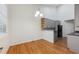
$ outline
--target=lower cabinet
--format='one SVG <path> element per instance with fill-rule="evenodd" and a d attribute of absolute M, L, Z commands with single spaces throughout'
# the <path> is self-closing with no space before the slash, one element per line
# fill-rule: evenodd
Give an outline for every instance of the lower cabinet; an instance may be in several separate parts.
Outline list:
<path fill-rule="evenodd" d="M 74 36 L 68 35 L 67 38 L 67 47 L 74 52 L 79 53 L 79 36 Z"/>
<path fill-rule="evenodd" d="M 52 30 L 43 30 L 42 33 L 43 34 L 42 37 L 43 39 L 48 41 L 54 43 L 54 31 Z"/>

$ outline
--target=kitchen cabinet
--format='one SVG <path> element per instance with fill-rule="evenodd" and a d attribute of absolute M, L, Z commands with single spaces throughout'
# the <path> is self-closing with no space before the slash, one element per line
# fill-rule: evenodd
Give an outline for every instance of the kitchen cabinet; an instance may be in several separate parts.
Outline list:
<path fill-rule="evenodd" d="M 43 39 L 48 41 L 52 43 L 54 43 L 54 31 L 52 30 L 43 30 L 42 32 L 43 36 L 42 34 L 43 38 L 42 36 Z"/>
<path fill-rule="evenodd" d="M 76 4 L 75 7 L 75 31 L 79 31 L 79 4 Z"/>
<path fill-rule="evenodd" d="M 70 50 L 74 52 L 79 53 L 79 36 L 72 35 L 68 35 L 67 38 L 67 46 Z"/>

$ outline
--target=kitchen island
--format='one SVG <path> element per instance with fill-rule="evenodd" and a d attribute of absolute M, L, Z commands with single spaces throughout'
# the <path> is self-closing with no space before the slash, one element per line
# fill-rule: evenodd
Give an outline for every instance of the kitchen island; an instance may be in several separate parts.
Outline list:
<path fill-rule="evenodd" d="M 56 30 L 55 32 L 54 28 L 46 28 L 42 30 L 42 38 L 52 43 L 54 43 L 57 37 Z"/>

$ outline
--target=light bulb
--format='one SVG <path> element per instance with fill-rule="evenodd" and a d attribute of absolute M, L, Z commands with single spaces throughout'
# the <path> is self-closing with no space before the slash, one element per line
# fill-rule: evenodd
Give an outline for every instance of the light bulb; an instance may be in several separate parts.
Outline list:
<path fill-rule="evenodd" d="M 40 11 L 36 11 L 35 17 L 37 17 L 40 13 Z"/>
<path fill-rule="evenodd" d="M 40 13 L 40 17 L 43 17 L 43 15 L 44 14 Z"/>

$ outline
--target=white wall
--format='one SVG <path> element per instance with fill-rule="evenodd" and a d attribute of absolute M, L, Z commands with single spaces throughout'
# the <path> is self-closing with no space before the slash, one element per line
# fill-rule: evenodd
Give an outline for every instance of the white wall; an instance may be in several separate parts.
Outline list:
<path fill-rule="evenodd" d="M 6 5 L 2 4 L 0 4 L 0 24 L 6 24 L 7 16 L 7 9 Z"/>
<path fill-rule="evenodd" d="M 6 5 L 2 4 L 0 4 L 0 32 L 6 32 L 4 31 L 6 26 L 7 20 L 7 9 Z"/>
<path fill-rule="evenodd" d="M 62 5 L 57 8 L 57 18 L 61 21 L 61 25 L 63 25 L 63 35 L 65 38 L 67 33 L 68 34 L 74 31 L 74 22 L 68 22 L 68 23 L 64 21 L 69 20 L 75 19 L 74 12 L 74 4 L 65 4 L 63 5 Z"/>
<path fill-rule="evenodd" d="M 41 6 L 40 8 L 42 13 L 44 14 L 44 17 L 52 20 L 57 20 L 57 16 L 56 18 L 57 15 L 56 12 L 57 14 L 56 7 L 52 6 L 54 7 L 50 6 Z"/>
<path fill-rule="evenodd" d="M 8 35 L 7 31 L 8 33 L 8 29 L 7 25 L 8 27 L 7 21 L 8 23 L 7 11 L 7 5 L 1 4 L 0 5 L 0 24 L 3 24 L 1 25 L 5 24 L 6 26 L 6 33 L 1 33 L 0 31 L 0 47 L 8 46 L 9 42 Z"/>
<path fill-rule="evenodd" d="M 40 18 L 39 17 L 35 18 L 35 16 L 34 16 L 36 11 L 38 8 L 38 6 L 34 5 L 8 5 L 8 10 L 9 24 L 9 31 L 10 39 L 12 40 L 10 40 L 12 44 L 16 44 L 17 43 L 29 41 L 34 40 L 40 39 L 41 37 L 41 33 L 40 35 L 41 31 L 41 27 L 39 26 L 41 26 L 40 22 Z"/>
<path fill-rule="evenodd" d="M 37 9 L 38 11 L 39 7 L 38 5 L 8 5 L 8 24 L 9 28 L 8 26 L 9 37 L 11 44 L 16 44 L 17 43 L 29 41 L 39 39 L 41 39 L 42 35 L 41 34 L 41 28 L 40 25 L 41 27 L 40 18 L 39 17 L 35 18 L 34 16 L 36 12 Z M 63 20 L 74 19 L 74 14 L 73 10 L 74 12 L 73 8 L 74 9 L 73 5 L 63 5 L 58 8 L 54 7 L 45 7 L 47 6 L 41 7 L 41 12 L 43 12 L 46 19 L 47 18 L 54 20 L 61 20 L 62 24 L 64 24 L 63 21 Z M 67 30 L 63 30 L 63 31 L 66 35 L 67 33 L 66 34 Z M 66 28 L 68 28 L 67 26 Z"/>
<path fill-rule="evenodd" d="M 57 8 L 58 13 L 57 11 L 58 15 L 58 19 L 62 21 L 63 20 L 68 20 L 75 19 L 74 12 L 74 4 L 64 4 L 60 6 Z"/>
<path fill-rule="evenodd" d="M 58 6 L 52 6 L 54 5 L 50 6 L 42 6 L 40 7 L 41 11 L 44 15 L 45 18 L 48 18 L 54 20 L 60 20 L 60 21 L 74 19 L 75 18 L 74 13 L 74 4 L 62 4 Z"/>

